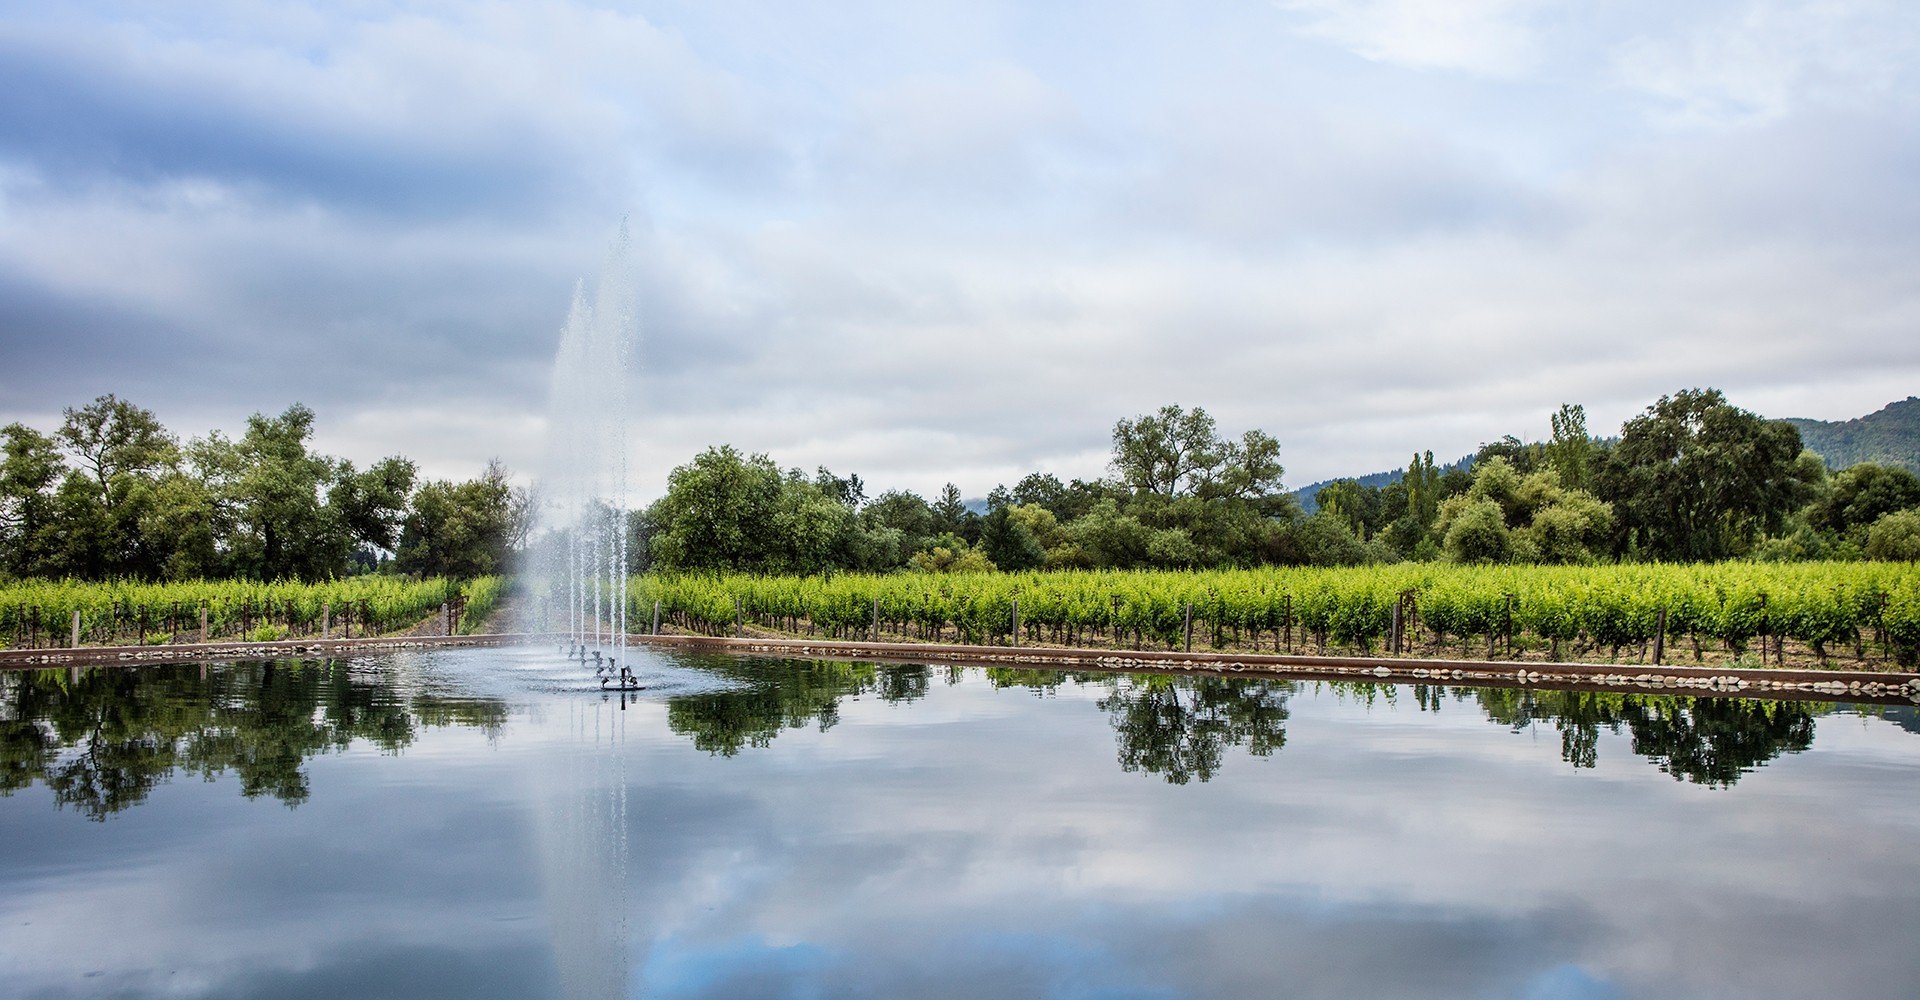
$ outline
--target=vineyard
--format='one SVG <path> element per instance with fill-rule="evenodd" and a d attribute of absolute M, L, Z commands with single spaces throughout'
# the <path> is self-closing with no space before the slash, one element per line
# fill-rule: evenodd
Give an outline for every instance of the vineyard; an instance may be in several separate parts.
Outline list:
<path fill-rule="evenodd" d="M 1352 653 L 1499 659 L 1783 663 L 1914 664 L 1920 645 L 1920 565 L 1880 563 L 1720 564 L 1567 567 L 1455 566 L 1437 564 L 1196 572 L 1079 571 L 964 575 L 907 574 L 786 577 L 729 575 L 639 576 L 629 583 L 629 620 L 636 632 L 651 629 L 657 603 L 663 630 L 723 635 L 739 632 L 846 639 L 1337 654 Z M 569 627 L 565 595 L 535 595 L 529 604 L 540 626 L 561 631 Z"/>
<path fill-rule="evenodd" d="M 1438 564 L 1192 572 L 1083 571 L 1034 573 L 841 575 L 801 577 L 726 575 L 643 576 L 630 580 L 628 621 L 636 633 L 651 630 L 657 609 L 662 631 L 724 635 L 743 633 L 840 639 L 1327 654 L 1380 654 L 1479 659 L 1784 663 L 1913 666 L 1920 655 L 1920 565 L 1883 563 L 1719 564 L 1572 567 L 1452 566 Z M 0 586 L 0 643 L 14 648 L 68 645 L 76 611 L 83 645 L 198 641 L 204 610 L 208 640 L 306 637 L 383 635 L 419 627 L 448 603 L 463 612 L 457 630 L 470 633 L 500 606 L 511 583 L 501 576 L 454 582 L 369 576 L 316 584 L 227 581 L 170 584 L 25 582 Z M 571 625 L 565 594 L 527 594 L 528 628 L 565 632 Z"/>
<path fill-rule="evenodd" d="M 320 635 L 324 629 L 339 637 L 375 636 L 414 628 L 449 603 L 463 612 L 456 630 L 469 633 L 492 613 L 504 598 L 508 581 L 499 577 L 484 577 L 459 583 L 442 579 L 410 580 L 395 577 L 363 576 L 322 583 L 211 581 L 156 584 L 31 581 L 0 585 L 0 647 L 21 648 L 70 645 L 77 612 L 81 645 L 148 644 L 201 641 L 203 614 L 208 642 L 230 639 L 260 641 Z"/>

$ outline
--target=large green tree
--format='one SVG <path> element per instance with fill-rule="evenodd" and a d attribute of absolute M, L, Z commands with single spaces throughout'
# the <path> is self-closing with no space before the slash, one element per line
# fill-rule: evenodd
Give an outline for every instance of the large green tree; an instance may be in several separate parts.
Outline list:
<path fill-rule="evenodd" d="M 0 574 L 22 576 L 39 575 L 57 569 L 53 552 L 59 531 L 53 489 L 64 467 L 55 439 L 18 422 L 0 429 L 0 438 L 4 438 L 4 458 L 0 460 Z"/>
<path fill-rule="evenodd" d="M 1620 441 L 1597 471 L 1596 493 L 1614 505 L 1620 544 L 1648 557 L 1676 560 L 1713 560 L 1745 553 L 1759 535 L 1778 531 L 1786 515 L 1805 502 L 1811 491 L 1808 469 L 1798 460 L 1802 451 L 1798 430 L 1784 421 L 1770 421 L 1728 403 L 1718 389 L 1690 389 L 1662 398 L 1624 425 Z"/>
<path fill-rule="evenodd" d="M 1283 491 L 1278 441 L 1261 430 L 1248 430 L 1236 442 L 1220 437 L 1215 420 L 1203 409 L 1168 405 L 1153 413 L 1118 421 L 1113 428 L 1111 466 L 1126 502 L 1122 512 L 1151 530 L 1144 562 L 1117 564 L 1173 566 L 1247 564 L 1260 561 L 1296 510 Z M 1106 498 L 1090 507 L 1087 517 L 1095 517 Z"/>
<path fill-rule="evenodd" d="M 1823 494 L 1806 509 L 1807 521 L 1814 529 L 1844 534 L 1863 533 L 1866 528 L 1888 513 L 1920 506 L 1920 478 L 1903 468 L 1869 463 L 1859 463 L 1834 474 Z"/>
<path fill-rule="evenodd" d="M 313 579 L 344 571 L 351 548 L 351 537 L 338 513 L 326 507 L 324 494 L 337 478 L 337 461 L 308 450 L 315 414 L 298 402 L 276 417 L 253 414 L 241 439 L 233 440 L 216 431 L 189 445 L 190 459 L 212 491 L 215 521 L 228 539 L 227 555 L 234 570 L 244 576 L 263 579 L 295 578 Z"/>
<path fill-rule="evenodd" d="M 1167 405 L 1155 413 L 1118 421 L 1112 432 L 1113 455 L 1112 466 L 1122 483 L 1137 493 L 1156 496 L 1169 501 L 1188 496 L 1209 499 L 1224 497 L 1257 500 L 1279 495 L 1284 470 L 1279 461 L 1278 441 L 1258 429 L 1246 431 L 1238 442 L 1221 438 L 1214 418 L 1199 406 L 1188 412 L 1178 405 Z"/>
<path fill-rule="evenodd" d="M 1552 437 L 1546 446 L 1546 461 L 1558 474 L 1562 484 L 1571 489 L 1585 489 L 1589 470 L 1593 464 L 1596 447 L 1587 430 L 1584 408 L 1577 404 L 1563 404 L 1551 418 Z"/>
<path fill-rule="evenodd" d="M 166 505 L 182 497 L 177 489 L 161 489 L 161 482 L 179 474 L 180 447 L 152 412 L 108 393 L 84 407 L 67 409 L 56 438 L 78 465 L 67 469 L 56 493 L 61 529 L 57 560 L 61 572 L 81 577 L 126 576 L 151 578 L 164 575 L 177 540 L 164 530 L 179 519 Z"/>
<path fill-rule="evenodd" d="M 808 573 L 834 567 L 836 554 L 846 551 L 845 535 L 855 516 L 846 504 L 798 474 L 784 475 L 764 453 L 745 456 L 729 445 L 709 449 L 670 474 L 667 493 L 650 508 L 647 518 L 655 528 L 650 541 L 652 559 L 663 568 Z"/>
<path fill-rule="evenodd" d="M 504 466 L 493 460 L 479 478 L 458 484 L 447 481 L 428 482 L 417 491 L 399 534 L 395 561 L 401 571 L 425 576 L 446 576 L 465 578 L 502 573 L 508 571 L 514 527 L 514 495 Z"/>

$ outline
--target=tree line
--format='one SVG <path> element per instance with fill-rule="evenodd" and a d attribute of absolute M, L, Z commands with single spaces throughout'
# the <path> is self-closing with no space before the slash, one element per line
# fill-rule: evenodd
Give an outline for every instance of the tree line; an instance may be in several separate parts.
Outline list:
<path fill-rule="evenodd" d="M 1468 462 L 1437 468 L 1431 451 L 1417 454 L 1397 480 L 1378 487 L 1340 479 L 1319 489 L 1311 516 L 1284 488 L 1277 438 L 1257 428 L 1229 437 L 1204 409 L 1171 405 L 1114 423 L 1109 474 L 1085 481 L 1038 471 L 988 492 L 984 513 L 971 508 L 951 482 L 932 500 L 900 489 L 869 497 L 861 476 L 780 468 L 768 456 L 717 445 L 672 471 L 665 496 L 628 516 L 634 569 L 810 574 L 839 570 L 952 572 L 1057 568 L 1179 568 L 1390 563 L 1403 560 L 1514 563 L 1831 559 L 1920 560 L 1920 480 L 1901 466 L 1862 463 L 1834 472 L 1804 447 L 1795 426 L 1733 407 L 1717 389 L 1689 389 L 1658 399 L 1609 438 L 1591 435 L 1581 406 L 1562 405 L 1544 442 L 1509 437 L 1484 445 Z M 0 578 L 149 579 L 322 579 L 369 571 L 471 577 L 507 572 L 513 552 L 528 545 L 536 501 L 496 461 L 473 480 L 420 482 L 415 463 L 397 455 L 362 468 L 310 448 L 315 413 L 298 403 L 275 417 L 255 413 L 237 439 L 216 431 L 182 442 L 147 410 L 110 394 L 68 411 L 51 434 L 17 423 L 0 428 Z"/>
<path fill-rule="evenodd" d="M 50 434 L 16 422 L 0 429 L 0 578 L 42 578 L 175 580 L 225 578 L 317 580 L 379 570 L 417 575 L 469 578 L 505 572 L 530 523 L 530 494 L 509 484 L 507 470 L 495 461 L 473 481 L 419 481 L 416 463 L 395 455 L 363 469 L 310 448 L 315 413 L 297 402 L 277 417 L 254 413 L 237 439 L 217 431 L 182 442 L 149 411 L 109 393 L 82 407 L 65 409 L 63 423 Z"/>
<path fill-rule="evenodd" d="M 1796 427 L 1732 406 L 1717 389 L 1688 389 L 1658 400 L 1607 439 L 1589 434 L 1583 407 L 1568 403 L 1551 416 L 1551 438 L 1529 443 L 1512 436 L 1484 445 L 1465 463 L 1436 468 L 1431 450 L 1415 455 L 1399 479 L 1381 487 L 1343 479 L 1321 487 L 1311 516 L 1283 488 L 1278 441 L 1261 429 L 1226 438 L 1206 410 L 1173 405 L 1114 424 L 1109 475 L 1089 481 L 1036 472 L 988 494 L 985 514 L 970 509 L 951 482 L 932 500 L 898 489 L 869 498 L 860 476 L 779 468 L 769 457 L 718 445 L 672 472 L 665 497 L 633 516 L 633 548 L 645 569 L 802 574 L 839 570 L 952 572 L 1052 568 L 1178 568 L 1389 563 L 1405 560 L 1504 563 L 1920 558 L 1920 480 L 1903 467 L 1861 463 L 1831 474 L 1820 457 L 1803 449 Z"/>
<path fill-rule="evenodd" d="M 1398 482 L 1374 488 L 1343 480 L 1321 488 L 1320 507 L 1357 538 L 1380 544 L 1395 556 L 1468 562 L 1562 563 L 1648 561 L 1920 559 L 1920 478 L 1901 466 L 1861 462 L 1833 472 L 1820 456 L 1804 448 L 1797 428 L 1786 420 L 1768 420 L 1730 404 L 1717 389 L 1688 389 L 1660 399 L 1626 422 L 1615 437 L 1597 438 L 1587 432 L 1583 407 L 1564 404 L 1551 420 L 1552 437 L 1528 443 L 1511 436 L 1482 446 L 1466 465 L 1435 475 L 1430 452 L 1416 458 Z"/>

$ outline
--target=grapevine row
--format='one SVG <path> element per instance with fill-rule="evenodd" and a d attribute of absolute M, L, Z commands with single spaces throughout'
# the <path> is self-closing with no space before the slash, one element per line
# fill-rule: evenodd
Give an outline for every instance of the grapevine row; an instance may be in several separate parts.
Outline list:
<path fill-rule="evenodd" d="M 1016 601 L 1022 643 L 1181 648 L 1191 630 L 1195 647 L 1301 652 L 1386 651 L 1398 607 L 1404 648 L 1434 655 L 1504 657 L 1531 649 L 1549 658 L 1637 656 L 1657 637 L 1666 641 L 1668 661 L 1702 657 L 1707 652 L 1781 657 L 1786 640 L 1812 657 L 1888 655 L 1910 664 L 1920 646 L 1920 565 L 1883 563 L 1719 564 L 1558 567 L 1410 565 L 1189 572 L 1078 571 L 963 575 L 907 574 L 794 577 L 731 575 L 646 576 L 630 581 L 629 621 L 649 629 L 656 602 L 667 628 L 726 635 L 746 626 L 782 633 L 856 639 L 881 638 L 997 644 L 1013 643 Z M 533 607 L 551 623 L 560 612 L 536 594 Z"/>
<path fill-rule="evenodd" d="M 26 581 L 0 586 L 0 644 L 16 648 L 70 644 L 74 615 L 79 613 L 81 644 L 152 643 L 198 640 L 204 608 L 209 641 L 230 638 L 262 639 L 320 634 L 324 622 L 337 635 L 381 634 L 414 626 L 449 601 L 464 597 L 464 615 L 458 629 L 468 632 L 488 617 L 504 598 L 508 580 L 487 576 L 459 584 L 443 579 L 409 580 L 395 577 L 363 576 L 321 583 L 226 581 L 203 581 L 155 584 L 131 582 Z"/>

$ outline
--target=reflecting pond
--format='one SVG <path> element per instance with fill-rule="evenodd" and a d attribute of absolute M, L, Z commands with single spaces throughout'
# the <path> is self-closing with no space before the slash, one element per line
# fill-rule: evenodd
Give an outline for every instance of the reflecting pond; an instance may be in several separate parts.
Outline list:
<path fill-rule="evenodd" d="M 1770 997 L 1906 995 L 1920 970 L 1910 937 L 1920 921 L 1920 717 L 1912 709 L 1642 695 L 865 664 L 640 653 L 641 692 L 602 692 L 590 669 L 547 648 L 413 653 L 361 659 L 7 673 L 0 687 L 0 995 L 30 997 L 980 997 Z"/>

